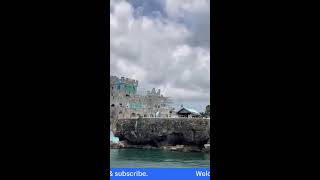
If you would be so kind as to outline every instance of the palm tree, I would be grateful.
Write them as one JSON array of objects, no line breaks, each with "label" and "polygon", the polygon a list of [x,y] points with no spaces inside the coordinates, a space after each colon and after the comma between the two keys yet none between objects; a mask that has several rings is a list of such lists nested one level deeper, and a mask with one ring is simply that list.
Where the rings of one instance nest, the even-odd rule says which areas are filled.
[{"label": "palm tree", "polygon": [[203,118],[207,118],[208,115],[204,112],[200,112],[201,117]]}]

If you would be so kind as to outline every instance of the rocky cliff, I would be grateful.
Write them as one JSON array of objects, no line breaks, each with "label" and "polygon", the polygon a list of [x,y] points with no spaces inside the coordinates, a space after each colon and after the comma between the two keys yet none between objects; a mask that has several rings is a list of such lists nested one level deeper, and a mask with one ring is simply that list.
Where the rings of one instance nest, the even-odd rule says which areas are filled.
[{"label": "rocky cliff", "polygon": [[121,141],[125,141],[129,145],[145,145],[155,147],[159,147],[181,145],[198,147],[201,149],[206,144],[207,144],[210,138],[210,119],[194,118],[140,118],[138,119],[117,119],[112,122],[112,128],[115,135]]}]

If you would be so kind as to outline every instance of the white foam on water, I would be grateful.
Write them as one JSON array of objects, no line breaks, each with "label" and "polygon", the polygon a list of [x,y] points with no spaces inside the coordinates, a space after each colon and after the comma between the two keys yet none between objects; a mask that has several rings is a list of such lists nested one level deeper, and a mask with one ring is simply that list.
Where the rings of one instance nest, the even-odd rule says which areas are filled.
[{"label": "white foam on water", "polygon": [[119,141],[119,138],[114,136],[113,132],[110,130],[110,141],[116,143],[120,142]]}]

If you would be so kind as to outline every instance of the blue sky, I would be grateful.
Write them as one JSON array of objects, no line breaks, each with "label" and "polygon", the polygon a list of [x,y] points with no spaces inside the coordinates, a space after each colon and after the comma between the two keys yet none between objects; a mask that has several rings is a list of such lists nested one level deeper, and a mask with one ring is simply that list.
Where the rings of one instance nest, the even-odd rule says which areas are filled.
[{"label": "blue sky", "polygon": [[210,0],[110,0],[110,52],[111,64],[110,70],[112,75],[128,77],[139,81],[138,91],[142,94],[153,88],[161,89],[163,95],[171,97],[175,103],[176,108],[182,104],[202,112],[210,100]]}]

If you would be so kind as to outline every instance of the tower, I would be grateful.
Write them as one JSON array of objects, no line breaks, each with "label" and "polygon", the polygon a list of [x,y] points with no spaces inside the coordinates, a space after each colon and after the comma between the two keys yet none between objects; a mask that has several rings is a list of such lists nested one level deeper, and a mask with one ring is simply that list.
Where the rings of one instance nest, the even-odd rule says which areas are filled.
[{"label": "tower", "polygon": [[122,78],[119,78],[115,76],[111,76],[110,81],[110,92],[115,96],[124,96],[128,97],[133,96],[137,93],[138,81],[133,79],[121,77]]}]

